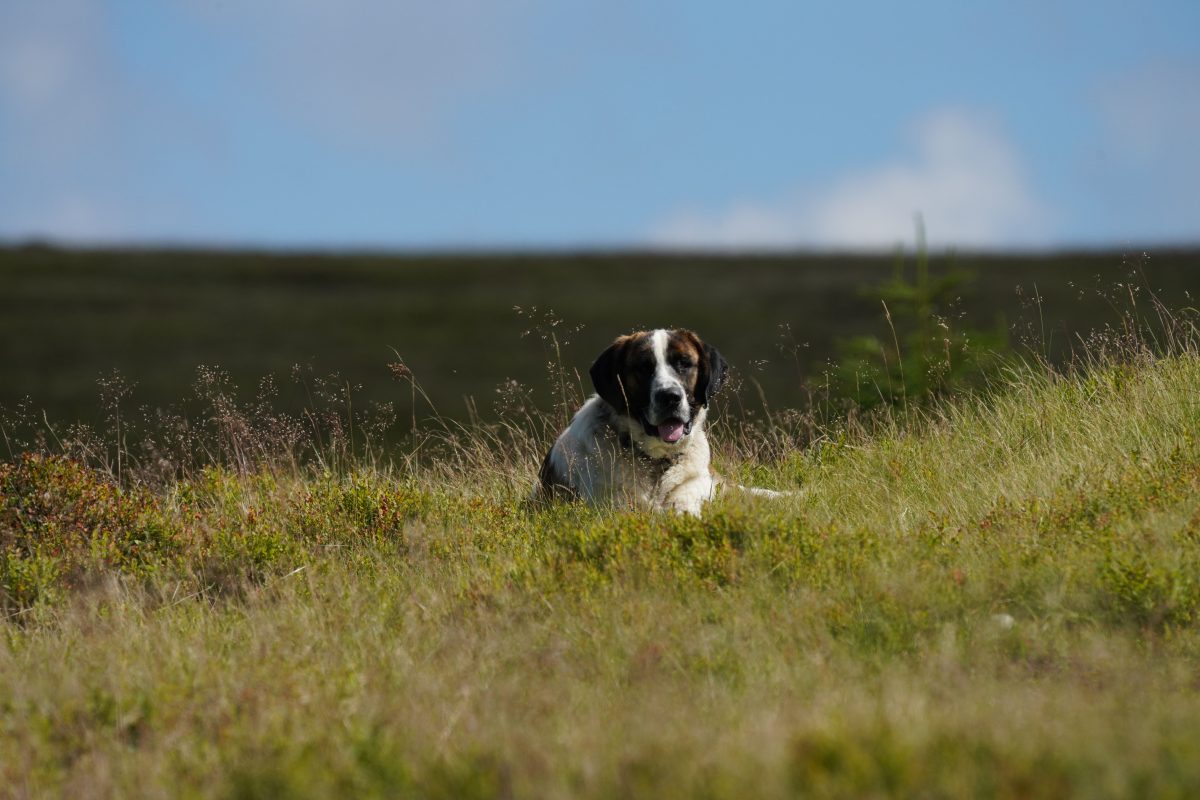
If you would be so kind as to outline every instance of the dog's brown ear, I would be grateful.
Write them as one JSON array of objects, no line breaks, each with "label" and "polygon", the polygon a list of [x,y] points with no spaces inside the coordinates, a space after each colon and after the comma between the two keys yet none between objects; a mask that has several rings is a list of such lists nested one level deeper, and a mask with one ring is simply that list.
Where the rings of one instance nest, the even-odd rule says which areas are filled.
[{"label": "dog's brown ear", "polygon": [[713,397],[724,384],[728,369],[728,365],[717,349],[706,343],[702,343],[702,353],[698,367],[699,371],[696,387],[696,402],[706,407]]},{"label": "dog's brown ear", "polygon": [[624,360],[627,337],[620,337],[599,355],[589,370],[595,392],[619,413],[624,413],[628,410],[627,389],[622,383],[621,374]]}]

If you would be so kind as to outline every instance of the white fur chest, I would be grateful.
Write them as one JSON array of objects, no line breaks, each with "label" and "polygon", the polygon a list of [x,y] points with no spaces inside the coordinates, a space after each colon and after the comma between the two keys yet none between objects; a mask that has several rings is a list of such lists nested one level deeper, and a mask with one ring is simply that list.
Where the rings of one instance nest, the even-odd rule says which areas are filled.
[{"label": "white fur chest", "polygon": [[543,469],[543,483],[548,472],[555,484],[589,503],[611,503],[617,506],[654,510],[669,510],[699,515],[704,502],[711,498],[715,484],[709,469],[710,451],[704,428],[703,412],[693,421],[691,433],[676,444],[667,444],[648,436],[625,418],[613,415],[600,397],[593,397],[585,403],[551,449]]}]

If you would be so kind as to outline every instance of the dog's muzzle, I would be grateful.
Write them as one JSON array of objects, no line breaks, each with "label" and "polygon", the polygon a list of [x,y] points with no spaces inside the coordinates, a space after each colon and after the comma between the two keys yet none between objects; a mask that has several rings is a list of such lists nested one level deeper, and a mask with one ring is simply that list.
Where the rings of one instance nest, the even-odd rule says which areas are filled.
[{"label": "dog's muzzle", "polygon": [[692,427],[692,421],[681,419],[677,417],[670,417],[657,424],[652,424],[643,416],[642,421],[643,427],[647,435],[657,438],[666,443],[671,444],[675,443],[684,437],[690,434]]}]

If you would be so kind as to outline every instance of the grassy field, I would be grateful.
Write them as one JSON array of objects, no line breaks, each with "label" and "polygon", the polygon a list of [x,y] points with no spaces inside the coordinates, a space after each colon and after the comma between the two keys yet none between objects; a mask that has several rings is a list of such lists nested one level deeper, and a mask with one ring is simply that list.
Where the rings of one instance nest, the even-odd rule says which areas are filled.
[{"label": "grassy field", "polygon": [[345,449],[329,417],[321,439],[266,410],[213,402],[208,416],[147,447],[121,443],[121,461],[70,437],[0,466],[0,582],[0,795],[15,797],[853,797],[1194,797],[1200,793],[1200,365],[1194,334],[1182,329],[1155,349],[1115,332],[1091,341],[1090,358],[1064,374],[1037,365],[1008,368],[979,396],[851,423],[778,416],[771,425],[722,423],[714,433],[719,467],[744,481],[801,491],[775,504],[720,497],[703,520],[572,506],[534,509],[524,503],[552,419],[434,427],[389,462]]},{"label": "grassy field", "polygon": [[[394,402],[401,420],[412,420],[411,394],[398,390],[386,367],[399,354],[427,392],[438,414],[465,420],[468,407],[492,420],[505,399],[496,390],[515,380],[538,408],[549,408],[547,364],[584,374],[595,355],[619,333],[644,327],[690,326],[720,348],[745,383],[757,382],[772,408],[796,408],[818,387],[837,340],[870,332],[889,338],[877,287],[894,273],[895,259],[889,255],[683,256],[632,254],[390,257],[386,256],[147,251],[71,251],[0,247],[0,407],[13,408],[26,397],[37,420],[100,422],[97,379],[117,370],[136,386],[130,405],[160,408],[184,399],[200,365],[220,366],[245,395],[254,395],[263,376],[273,376],[280,402],[294,409],[310,404],[309,392],[293,380],[292,366],[299,364],[307,381],[336,372],[343,382],[362,386],[362,402]],[[975,275],[943,314],[950,325],[1003,331],[1013,345],[1030,344],[1059,358],[1077,343],[1074,335],[1113,322],[1130,305],[1129,287],[1155,290],[1170,308],[1189,306],[1200,291],[1200,250],[1163,250],[1004,256],[932,254],[932,270],[942,274],[952,262]],[[430,414],[429,405],[418,401],[418,417]]]}]

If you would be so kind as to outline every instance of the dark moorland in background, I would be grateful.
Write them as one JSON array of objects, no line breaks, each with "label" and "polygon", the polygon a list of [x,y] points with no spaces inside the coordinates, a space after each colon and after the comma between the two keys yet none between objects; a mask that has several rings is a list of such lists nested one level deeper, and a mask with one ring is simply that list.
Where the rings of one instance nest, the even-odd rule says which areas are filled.
[{"label": "dark moorland in background", "polygon": [[[492,417],[504,384],[514,379],[537,407],[551,406],[547,364],[559,362],[585,379],[591,360],[616,334],[640,327],[679,326],[694,328],[723,351],[752,398],[757,381],[772,408],[795,407],[817,385],[839,339],[864,334],[888,336],[877,287],[894,275],[896,255],[803,254],[738,256],[642,254],[353,255],[129,250],[63,250],[41,246],[0,248],[0,406],[12,408],[28,396],[40,419],[96,422],[101,415],[97,379],[116,370],[136,386],[130,403],[154,408],[185,400],[200,364],[221,366],[249,398],[265,375],[275,376],[281,406],[294,408],[307,402],[292,378],[293,365],[362,385],[360,401],[394,401],[401,420],[410,418],[409,387],[394,380],[387,366],[400,354],[442,416],[466,417],[469,397],[482,417]],[[1151,316],[1151,290],[1169,309],[1189,308],[1200,291],[1200,248],[1007,255],[931,253],[931,273],[942,274],[953,264],[969,273],[948,324],[1007,332],[1008,344],[1065,358],[1080,333],[1116,323],[1134,301],[1138,312]],[[915,257],[909,251],[902,262],[911,277]]]}]

